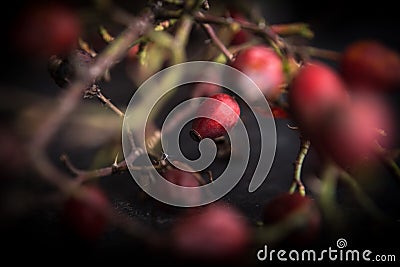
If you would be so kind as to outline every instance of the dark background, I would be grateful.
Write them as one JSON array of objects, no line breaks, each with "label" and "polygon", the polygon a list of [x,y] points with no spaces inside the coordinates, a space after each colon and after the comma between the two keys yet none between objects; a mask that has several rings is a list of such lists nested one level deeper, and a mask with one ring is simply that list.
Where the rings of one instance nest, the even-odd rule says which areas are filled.
[{"label": "dark background", "polygon": [[[50,189],[33,178],[35,174],[28,174],[22,179],[17,180],[7,177],[0,181],[1,207],[0,219],[3,223],[0,230],[3,247],[7,248],[4,254],[16,253],[16,257],[9,258],[18,261],[52,261],[53,256],[59,257],[54,263],[73,261],[79,256],[89,260],[130,260],[130,264],[136,264],[138,258],[149,261],[170,259],[168,255],[161,253],[155,255],[142,244],[127,237],[117,229],[111,229],[102,239],[95,243],[85,242],[70,233],[65,227],[60,224],[57,209],[41,207],[19,215],[4,211],[10,202],[18,202],[20,198],[24,200],[34,192],[45,192]],[[341,51],[352,41],[365,38],[378,39],[399,52],[400,38],[399,32],[400,20],[395,1],[380,1],[369,4],[356,1],[287,1],[272,0],[268,1],[249,1],[261,6],[261,11],[269,23],[308,22],[316,36],[309,44],[318,47]],[[262,205],[279,192],[285,192],[291,183],[292,165],[298,149],[298,134],[287,128],[286,124],[292,122],[285,120],[277,120],[278,146],[274,165],[266,182],[253,194],[246,193],[249,178],[244,178],[237,187],[223,199],[235,205],[255,223],[259,220]],[[339,195],[339,200],[351,223],[349,227],[342,232],[335,233],[324,231],[317,245],[322,247],[333,246],[338,237],[345,237],[352,248],[361,247],[388,254],[398,253],[399,224],[383,228],[378,224],[373,224],[370,219],[351,198],[343,185]],[[55,97],[60,91],[48,75],[45,63],[20,56],[15,52],[11,43],[5,38],[1,63],[0,88],[3,100],[9,88],[21,88],[26,91]],[[154,201],[143,201],[138,198],[139,190],[131,177],[127,174],[99,180],[100,184],[118,209],[161,231],[173,223],[174,213],[167,209],[161,209]],[[382,179],[379,188],[370,189],[378,206],[398,221],[400,208],[399,187],[386,172],[382,171],[377,178]],[[130,95],[110,88],[132,87],[131,83],[124,75],[124,66],[120,63],[112,71],[112,84],[104,89],[108,96],[118,105],[124,106],[129,102]],[[2,13],[2,30],[7,37],[18,11],[27,3],[23,1],[13,1]],[[318,174],[320,161],[317,155],[312,151],[306,161],[303,172],[305,177]],[[95,149],[91,151],[70,151],[72,157],[83,167],[88,167]],[[6,108],[0,107],[4,127],[13,124],[15,114]],[[397,92],[386,97],[397,113],[399,96]],[[78,7],[90,7],[92,1],[69,1]],[[16,104],[29,102],[31,99],[8,99]],[[62,151],[56,148],[49,153],[56,159]],[[137,1],[137,5],[130,5],[131,7],[140,6],[142,1]],[[56,140],[52,147],[58,147]],[[214,1],[210,1],[211,9]]]}]

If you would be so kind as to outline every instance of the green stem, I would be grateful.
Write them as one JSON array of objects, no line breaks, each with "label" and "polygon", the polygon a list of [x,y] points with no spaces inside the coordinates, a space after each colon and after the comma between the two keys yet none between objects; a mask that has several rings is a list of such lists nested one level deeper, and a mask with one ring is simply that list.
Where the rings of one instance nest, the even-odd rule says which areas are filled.
[{"label": "green stem", "polygon": [[347,186],[349,186],[351,190],[352,190],[357,201],[368,214],[375,219],[379,221],[380,221],[386,218],[386,216],[376,205],[373,200],[369,197],[355,180],[350,174],[344,171],[342,171],[339,177],[341,181],[345,182]]},{"label": "green stem", "polygon": [[340,211],[336,201],[337,181],[338,170],[336,166],[329,162],[324,166],[321,176],[322,183],[321,184],[321,188],[319,200],[322,212],[323,212],[326,220],[332,229],[336,232],[342,228],[344,220],[343,215]]},{"label": "green stem", "polygon": [[396,155],[392,155],[384,148],[379,144],[377,142],[375,148],[376,150],[376,154],[381,162],[396,179],[396,181],[400,183],[400,168],[396,162],[393,156],[397,156]]}]

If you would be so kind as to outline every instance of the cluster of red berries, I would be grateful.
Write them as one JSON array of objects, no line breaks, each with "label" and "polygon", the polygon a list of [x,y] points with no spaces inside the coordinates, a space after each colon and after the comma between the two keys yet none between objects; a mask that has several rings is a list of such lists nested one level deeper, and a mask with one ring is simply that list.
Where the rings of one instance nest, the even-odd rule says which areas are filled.
[{"label": "cluster of red berries", "polygon": [[[387,144],[392,133],[390,116],[385,104],[379,101],[377,93],[390,91],[400,87],[400,56],[394,51],[378,42],[366,40],[351,44],[343,53],[338,71],[326,64],[315,60],[298,64],[292,58],[286,59],[289,66],[289,75],[285,71],[284,62],[274,49],[265,45],[257,45],[244,49],[237,53],[231,66],[241,71],[253,80],[268,101],[274,103],[287,93],[288,114],[296,123],[302,135],[312,143],[321,154],[330,158],[343,168],[353,168],[374,157],[377,144]],[[172,244],[178,253],[192,258],[227,259],[234,259],[248,249],[251,243],[251,229],[242,215],[235,208],[219,204],[210,204],[182,217],[171,230]],[[30,10],[18,26],[16,42],[32,49],[28,53],[35,52],[42,55],[63,54],[76,46],[81,31],[79,20],[76,14],[68,8],[56,4]],[[285,239],[297,244],[313,240],[318,233],[321,219],[317,206],[311,198],[297,194],[284,193],[273,198],[264,208],[262,218],[264,225],[288,224],[290,228]],[[82,237],[92,239],[97,237],[106,231],[110,203],[102,191],[95,187],[84,187],[65,201],[64,218]],[[220,89],[214,86],[210,91],[207,86],[201,90],[210,96],[201,104],[197,112],[197,117],[192,123],[191,135],[197,141],[207,138],[214,139],[223,136],[236,125],[240,117],[240,106],[234,97],[226,93],[209,94]],[[163,173],[164,179],[181,186],[194,187],[202,185],[193,174],[175,169],[170,169]],[[241,30],[233,36],[231,44],[237,45],[247,41],[251,36],[245,31]],[[65,64],[54,73],[54,77],[70,78],[58,72],[63,71],[70,72]],[[129,57],[135,57],[139,48],[138,44],[129,51]],[[256,96],[251,90],[245,94],[247,99],[256,101]],[[79,58],[84,62],[91,61],[90,56],[82,53]],[[66,80],[57,80],[60,86],[65,86]],[[244,20],[240,15],[232,14],[238,20]],[[288,221],[298,222],[292,226]],[[360,95],[360,91],[369,93]]]},{"label": "cluster of red berries", "polygon": [[[390,138],[392,134],[390,112],[381,97],[380,92],[394,89],[399,87],[400,67],[400,56],[385,46],[375,41],[361,41],[353,44],[347,48],[343,55],[339,72],[326,63],[314,60],[297,67],[290,81],[286,81],[281,58],[270,47],[258,45],[243,50],[239,52],[232,66],[243,72],[254,81],[269,102],[272,103],[284,93],[281,89],[284,84],[288,82],[287,90],[289,115],[296,123],[304,137],[310,139],[312,143],[322,155],[330,157],[343,168],[353,168],[374,157],[377,141],[379,145],[390,144]],[[221,101],[222,105],[212,104],[207,100],[200,106],[197,115],[202,118],[194,119],[192,133],[196,140],[204,138],[215,138],[223,135],[235,125],[240,114],[238,103],[229,95],[220,93],[209,98]],[[230,106],[230,111],[223,110],[225,106]],[[253,97],[249,90],[249,100]]]}]

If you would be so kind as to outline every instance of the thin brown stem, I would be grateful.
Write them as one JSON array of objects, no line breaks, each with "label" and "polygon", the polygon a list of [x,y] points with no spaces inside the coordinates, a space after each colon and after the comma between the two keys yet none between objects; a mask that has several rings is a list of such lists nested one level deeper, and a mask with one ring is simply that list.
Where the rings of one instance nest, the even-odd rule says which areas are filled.
[{"label": "thin brown stem", "polygon": [[64,164],[70,172],[71,172],[76,176],[76,180],[80,183],[86,182],[89,180],[93,179],[107,176],[125,171],[127,167],[125,160],[107,167],[94,170],[83,170],[79,169],[72,163],[67,155],[63,155],[59,158]]},{"label": "thin brown stem", "polygon": [[294,163],[294,173],[293,182],[291,186],[289,191],[290,193],[294,193],[296,189],[298,189],[300,194],[304,196],[306,194],[304,185],[303,184],[301,180],[301,172],[303,163],[306,156],[310,147],[310,141],[305,139],[301,137],[300,140],[301,142],[299,151],[295,162]]},{"label": "thin brown stem", "polygon": [[96,94],[97,98],[106,106],[112,110],[114,112],[120,117],[123,118],[125,114],[117,107],[111,102],[111,100],[106,97],[102,94],[100,90],[98,90],[98,92]]},{"label": "thin brown stem", "polygon": [[341,60],[342,54],[339,52],[331,50],[308,46],[292,46],[291,49],[297,53],[306,55],[310,57],[316,57],[324,59],[332,60],[337,62]]},{"label": "thin brown stem", "polygon": [[[225,56],[228,60],[228,61],[232,61],[234,56],[233,55],[229,50],[223,43],[219,38],[210,24],[206,23],[202,23],[201,25],[215,45]],[[200,15],[203,15],[201,12]]]}]

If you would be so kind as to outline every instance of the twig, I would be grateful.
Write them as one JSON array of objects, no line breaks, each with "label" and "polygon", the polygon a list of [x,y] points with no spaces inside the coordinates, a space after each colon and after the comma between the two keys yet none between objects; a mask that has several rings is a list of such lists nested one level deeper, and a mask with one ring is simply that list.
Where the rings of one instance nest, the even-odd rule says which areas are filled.
[{"label": "twig", "polygon": [[79,169],[72,163],[67,155],[63,155],[59,158],[64,164],[70,172],[76,176],[76,183],[81,184],[90,181],[90,180],[108,176],[115,174],[119,174],[122,173],[128,169],[128,163],[130,168],[136,170],[142,170],[150,168],[157,168],[157,166],[139,166],[135,167],[131,165],[138,157],[144,153],[144,150],[140,149],[135,149],[126,159],[119,162],[111,164],[111,166],[106,167],[94,170],[85,170]]},{"label": "twig", "polygon": [[108,167],[87,171],[89,170],[82,170],[75,167],[70,160],[68,156],[64,154],[60,158],[60,159],[68,169],[70,171],[75,175],[78,183],[82,183],[92,179],[97,178],[108,176],[112,174],[120,173],[126,170],[127,166],[125,160],[122,161],[116,164],[114,164]]},{"label": "twig", "polygon": [[96,57],[94,63],[88,68],[87,73],[80,75],[78,79],[70,84],[68,88],[64,91],[57,109],[46,118],[45,117],[42,124],[36,131],[29,145],[29,153],[33,166],[42,178],[62,190],[69,186],[68,176],[55,167],[46,154],[46,148],[49,143],[65,121],[81,101],[83,92],[87,89],[87,84],[103,75],[106,70],[111,68],[115,64],[125,55],[132,42],[136,40],[138,36],[144,33],[152,23],[153,19],[153,14],[148,12],[132,21],[128,28],[124,31],[100,54]]},{"label": "twig", "polygon": [[306,194],[305,192],[305,188],[301,180],[301,171],[304,160],[308,152],[310,145],[310,141],[300,137],[301,142],[300,147],[296,160],[294,164],[294,173],[293,182],[290,188],[289,192],[291,193],[295,192],[296,188],[298,189],[300,194],[304,196]]},{"label": "twig", "polygon": [[265,24],[259,24],[261,25],[256,24],[246,21],[241,21],[230,18],[219,17],[208,14],[205,14],[201,12],[194,13],[194,20],[200,23],[225,25],[229,26],[233,23],[236,23],[243,29],[259,35],[276,44],[279,49],[286,49],[286,44],[277,33],[273,31],[271,27]]},{"label": "twig", "polygon": [[90,98],[94,96],[96,96],[102,103],[103,104],[109,108],[114,112],[120,117],[122,118],[124,117],[124,113],[117,107],[111,102],[111,100],[104,96],[101,91],[99,86],[97,84],[93,84],[90,88],[88,88],[85,92],[84,98]]},{"label": "twig", "polygon": [[[215,45],[225,56],[228,60],[228,61],[232,61],[234,56],[233,55],[229,50],[222,42],[216,34],[214,30],[210,24],[206,23],[202,23],[201,25],[208,35]],[[201,12],[200,15],[203,15]]]},{"label": "twig", "polygon": [[280,35],[299,35],[308,39],[309,39],[313,38],[314,34],[310,29],[308,24],[304,23],[290,23],[288,24],[279,24],[271,25],[271,30]]},{"label": "twig", "polygon": [[349,186],[353,192],[355,197],[358,202],[370,216],[378,220],[379,221],[387,218],[387,216],[383,213],[369,196],[364,192],[360,186],[350,174],[342,170],[339,176],[339,178]]},{"label": "twig", "polygon": [[322,171],[320,176],[321,180],[321,187],[318,200],[320,205],[321,209],[329,227],[336,233],[341,231],[346,223],[346,218],[343,213],[343,211],[339,206],[336,199],[337,195],[338,177],[338,169],[336,165],[329,161],[325,161],[327,162],[322,162]]},{"label": "twig", "polygon": [[340,61],[342,56],[340,52],[333,51],[331,50],[308,46],[291,46],[291,49],[296,52],[300,54],[304,54],[312,57],[316,57],[330,60],[335,61]]},{"label": "twig", "polygon": [[379,144],[376,142],[375,144],[376,154],[379,159],[382,163],[393,176],[394,177],[396,178],[396,181],[400,183],[400,168],[399,166],[393,158],[388,151]]},{"label": "twig", "polygon": [[120,117],[122,118],[124,117],[124,113],[111,102],[110,99],[106,98],[99,90],[97,94],[96,95],[99,100],[105,105],[113,111]]}]

